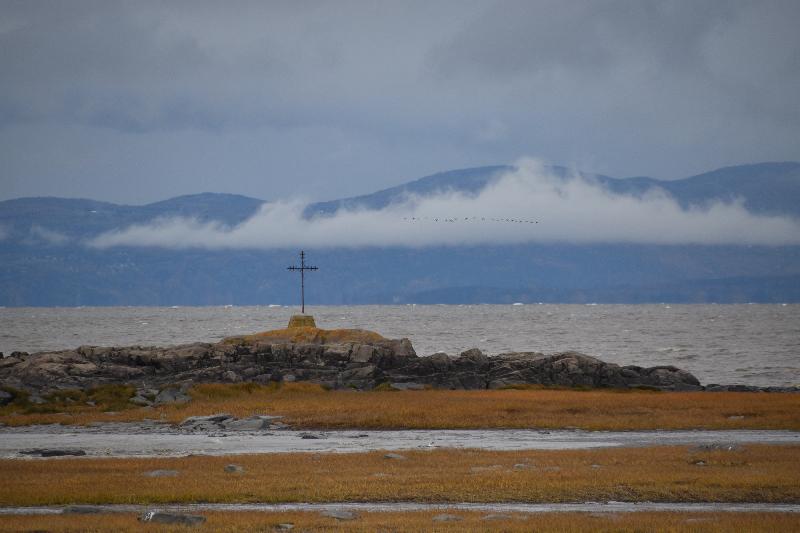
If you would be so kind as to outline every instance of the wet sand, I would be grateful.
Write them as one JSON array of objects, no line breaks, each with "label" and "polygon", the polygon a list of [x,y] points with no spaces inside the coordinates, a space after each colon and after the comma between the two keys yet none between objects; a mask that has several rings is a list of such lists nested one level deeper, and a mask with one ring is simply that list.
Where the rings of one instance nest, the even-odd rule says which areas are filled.
[{"label": "wet sand", "polygon": [[714,444],[728,445],[755,444],[800,444],[800,432],[776,430],[721,430],[717,431],[689,430],[624,431],[616,432],[572,430],[457,430],[305,431],[283,430],[263,432],[232,432],[200,433],[182,432],[166,424],[133,424],[100,425],[92,427],[77,427],[55,425],[0,428],[0,458],[30,458],[21,452],[35,448],[82,450],[89,457],[178,457],[192,455],[223,455],[308,452],[323,453],[345,453],[373,451],[448,448],[469,448],[500,451],[585,449],[608,447],[636,447],[660,445],[691,445]]}]

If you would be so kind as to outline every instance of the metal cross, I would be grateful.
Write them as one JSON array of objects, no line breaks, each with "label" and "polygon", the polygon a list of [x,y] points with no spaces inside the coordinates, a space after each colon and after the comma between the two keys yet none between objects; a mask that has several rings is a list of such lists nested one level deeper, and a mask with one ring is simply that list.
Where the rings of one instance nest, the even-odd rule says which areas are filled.
[{"label": "metal cross", "polygon": [[291,266],[286,269],[293,271],[300,271],[301,275],[301,313],[304,314],[304,277],[305,271],[315,271],[319,268],[315,266],[307,266],[305,263],[305,254],[303,250],[300,253],[301,262],[299,267],[295,266]]}]

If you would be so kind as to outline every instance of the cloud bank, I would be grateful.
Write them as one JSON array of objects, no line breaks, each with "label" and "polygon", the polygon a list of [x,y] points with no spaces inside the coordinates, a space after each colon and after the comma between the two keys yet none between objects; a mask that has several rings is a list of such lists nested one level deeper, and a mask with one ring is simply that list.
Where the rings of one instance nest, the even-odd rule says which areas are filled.
[{"label": "cloud bank", "polygon": [[746,211],[741,202],[712,204],[703,208],[682,209],[667,193],[654,189],[641,197],[613,194],[594,181],[575,175],[566,179],[550,174],[538,161],[527,159],[519,162],[515,170],[504,175],[475,196],[453,191],[425,197],[408,196],[384,209],[376,210],[363,209],[341,210],[334,215],[307,219],[302,216],[304,204],[298,201],[266,203],[257,214],[238,226],[227,227],[220,223],[183,218],[161,219],[145,225],[136,225],[103,234],[86,243],[92,247],[137,246],[170,248],[243,249],[297,248],[466,245],[569,242],[576,243],[729,244],[752,244],[779,245],[800,244],[800,222],[788,217],[758,216]]}]

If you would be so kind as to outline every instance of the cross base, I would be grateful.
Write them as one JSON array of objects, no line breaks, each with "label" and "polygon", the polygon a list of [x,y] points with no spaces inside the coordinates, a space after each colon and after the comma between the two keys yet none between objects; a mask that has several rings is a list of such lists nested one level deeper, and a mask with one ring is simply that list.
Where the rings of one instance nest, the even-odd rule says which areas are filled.
[{"label": "cross base", "polygon": [[291,317],[287,328],[307,327],[311,327],[316,328],[314,317],[311,315],[300,314],[296,314]]}]

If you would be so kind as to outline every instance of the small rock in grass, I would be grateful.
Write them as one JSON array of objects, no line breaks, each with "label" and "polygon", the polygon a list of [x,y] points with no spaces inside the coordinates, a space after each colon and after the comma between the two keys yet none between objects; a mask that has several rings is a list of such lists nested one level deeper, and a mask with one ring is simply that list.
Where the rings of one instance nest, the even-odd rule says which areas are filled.
[{"label": "small rock in grass", "polygon": [[136,395],[129,400],[129,402],[134,404],[135,405],[141,406],[143,407],[152,405],[152,402],[146,398],[142,396],[138,395]]},{"label": "small rock in grass", "polygon": [[529,464],[525,463],[518,463],[513,465],[513,469],[518,470],[523,470],[532,468],[533,467]]},{"label": "small rock in grass", "polygon": [[475,473],[482,472],[486,472],[502,470],[502,465],[491,465],[489,466],[474,466],[470,468],[471,472]]},{"label": "small rock in grass", "polygon": [[438,522],[461,521],[462,517],[456,515],[448,514],[440,514],[433,517],[432,520]]},{"label": "small rock in grass", "polygon": [[240,474],[245,472],[245,468],[239,465],[234,464],[230,464],[225,466],[224,470],[225,472],[230,473]]},{"label": "small rock in grass", "polygon": [[156,405],[161,405],[173,403],[186,403],[191,400],[190,396],[182,392],[178,389],[172,388],[168,388],[159,392],[156,396],[153,403]]},{"label": "small rock in grass", "polygon": [[43,404],[48,403],[42,397],[36,394],[31,394],[28,398],[28,402],[32,404],[42,405]]},{"label": "small rock in grass", "polygon": [[24,455],[33,455],[43,457],[79,456],[85,456],[86,454],[85,450],[75,449],[59,449],[39,448],[21,451],[20,453]]},{"label": "small rock in grass", "polygon": [[513,518],[511,515],[499,513],[495,513],[497,514],[490,514],[483,517],[482,516],[482,520],[488,521],[503,520],[510,520]]},{"label": "small rock in grass", "polygon": [[328,510],[320,513],[323,516],[340,520],[355,520],[358,516],[355,512],[346,510]]},{"label": "small rock in grass", "polygon": [[158,511],[148,511],[139,516],[139,520],[142,522],[148,522],[164,524],[185,525],[193,526],[203,524],[206,520],[205,516]]},{"label": "small rock in grass", "polygon": [[285,531],[294,529],[294,524],[290,523],[281,523],[276,525],[275,529],[277,530],[281,530]]},{"label": "small rock in grass", "polygon": [[258,431],[266,429],[269,429],[272,420],[282,417],[276,416],[270,416],[256,415],[243,419],[229,419],[222,422],[223,427],[228,430],[241,431]]},{"label": "small rock in grass", "polygon": [[158,470],[149,471],[143,474],[148,477],[175,477],[180,473],[176,470],[159,469]]},{"label": "small rock in grass", "polygon": [[388,453],[384,455],[385,460],[386,459],[397,460],[406,460],[406,457],[402,455],[395,453]]},{"label": "small rock in grass", "polygon": [[740,451],[743,449],[740,445],[733,443],[723,443],[718,442],[714,443],[710,443],[698,445],[689,450],[695,452],[700,451]]}]

